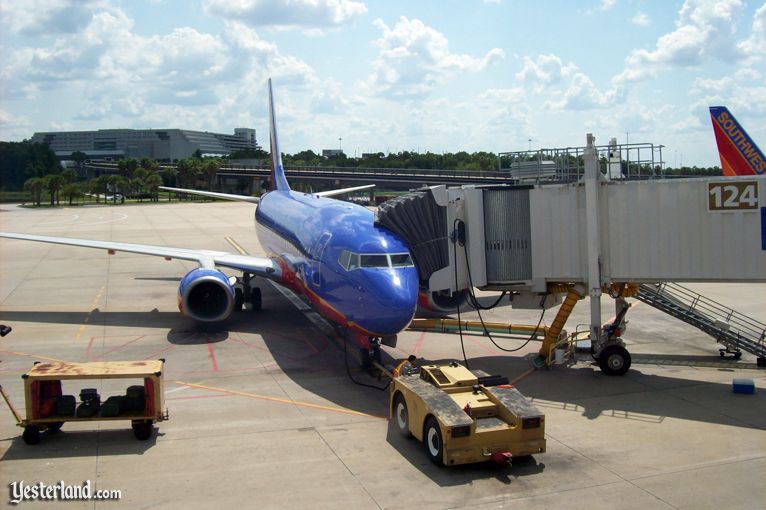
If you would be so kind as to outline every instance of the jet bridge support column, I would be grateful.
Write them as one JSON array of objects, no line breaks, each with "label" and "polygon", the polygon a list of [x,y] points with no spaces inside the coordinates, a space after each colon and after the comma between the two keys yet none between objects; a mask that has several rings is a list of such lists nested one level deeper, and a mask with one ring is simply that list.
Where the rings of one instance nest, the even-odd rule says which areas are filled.
[{"label": "jet bridge support column", "polygon": [[596,138],[589,132],[587,138],[587,143],[583,156],[585,168],[584,182],[585,186],[588,274],[588,285],[591,311],[590,318],[590,339],[594,346],[601,344],[601,304],[600,300],[601,294],[601,256],[600,249],[601,245],[599,219],[599,190],[601,177],[594,143]]}]

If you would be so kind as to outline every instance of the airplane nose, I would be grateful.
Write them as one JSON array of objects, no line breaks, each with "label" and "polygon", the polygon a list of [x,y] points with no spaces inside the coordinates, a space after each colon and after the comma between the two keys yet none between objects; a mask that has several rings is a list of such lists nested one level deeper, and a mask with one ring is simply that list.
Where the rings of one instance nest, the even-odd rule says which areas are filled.
[{"label": "airplane nose", "polygon": [[[374,311],[374,316],[368,316],[369,323],[365,328],[382,336],[395,334],[405,329],[411,321],[416,311],[419,284],[416,269],[414,267],[400,269],[377,275],[369,281],[372,285],[367,289],[367,294],[371,299],[371,307]],[[367,309],[368,314],[373,310]]]}]

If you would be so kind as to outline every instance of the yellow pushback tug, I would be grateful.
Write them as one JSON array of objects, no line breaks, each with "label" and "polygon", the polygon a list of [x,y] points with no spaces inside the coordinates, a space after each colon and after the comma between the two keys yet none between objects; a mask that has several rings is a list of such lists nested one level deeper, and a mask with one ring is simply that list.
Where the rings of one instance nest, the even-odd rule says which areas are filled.
[{"label": "yellow pushback tug", "polygon": [[490,460],[502,464],[508,464],[514,459],[525,459],[532,455],[545,452],[546,442],[544,436],[545,416],[517,390],[508,384],[507,378],[500,376],[490,376],[479,371],[473,372],[456,362],[446,365],[428,365],[421,367],[419,373],[403,374],[393,378],[390,387],[390,402],[391,424],[404,436],[413,436],[424,443],[427,455],[437,464],[449,466]]}]

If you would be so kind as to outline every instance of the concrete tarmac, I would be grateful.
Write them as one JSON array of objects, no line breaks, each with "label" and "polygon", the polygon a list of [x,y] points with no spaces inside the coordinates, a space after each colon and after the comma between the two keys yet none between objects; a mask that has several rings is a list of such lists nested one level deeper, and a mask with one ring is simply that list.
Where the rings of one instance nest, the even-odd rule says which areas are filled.
[{"label": "concrete tarmac", "polygon": [[[754,369],[754,359],[746,354],[740,362],[720,360],[714,339],[640,302],[631,309],[625,339],[636,362],[625,377],[607,377],[588,361],[529,372],[538,343],[498,337],[495,343],[514,352],[503,352],[483,335],[464,335],[463,342],[471,368],[520,379],[516,386],[546,413],[547,452],[524,464],[503,468],[488,464],[438,468],[428,460],[419,442],[402,438],[387,429],[388,392],[357,385],[347,375],[342,341],[328,334],[271,283],[262,282],[263,311],[235,313],[221,328],[201,328],[177,312],[176,297],[179,280],[195,264],[122,253],[111,256],[99,250],[0,239],[0,323],[12,326],[14,331],[0,341],[0,383],[23,415],[22,375],[37,361],[56,360],[76,361],[166,359],[165,394],[170,420],[160,423],[150,441],[135,440],[127,422],[66,423],[58,434],[44,434],[39,445],[27,446],[7,409],[0,423],[0,472],[7,502],[11,499],[11,482],[80,484],[88,480],[96,490],[121,490],[120,501],[68,501],[65,508],[355,508],[523,508],[656,509],[760,509],[766,498],[766,371]],[[9,204],[0,207],[0,230],[215,250],[235,251],[232,240],[252,254],[263,254],[253,229],[253,205],[234,203],[175,203],[26,210]],[[397,349],[386,349],[387,363],[414,353],[429,363],[463,358],[459,335],[407,331],[401,334]],[[696,284],[695,290],[766,323],[766,284]],[[501,306],[483,315],[485,320],[537,324],[541,313]],[[579,302],[566,328],[571,331],[589,320],[588,300]],[[756,395],[733,394],[733,378],[754,378]],[[357,369],[349,356],[351,377],[368,385],[385,385]],[[122,391],[111,382],[97,385],[103,397]],[[614,313],[610,298],[603,298],[604,322]],[[23,508],[50,508],[51,501],[24,502]],[[547,311],[542,322],[550,325],[556,309]],[[77,394],[80,388],[64,385],[65,393]]]}]

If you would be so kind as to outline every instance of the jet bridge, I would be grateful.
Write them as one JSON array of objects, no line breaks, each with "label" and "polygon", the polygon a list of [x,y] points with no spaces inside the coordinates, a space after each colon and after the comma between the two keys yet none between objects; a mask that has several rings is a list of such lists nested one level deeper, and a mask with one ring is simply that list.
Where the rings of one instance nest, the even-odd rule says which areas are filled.
[{"label": "jet bridge", "polygon": [[[422,291],[433,294],[458,296],[473,288],[510,291],[512,306],[522,308],[552,307],[566,296],[572,307],[579,298],[589,296],[591,305],[590,337],[597,357],[615,342],[621,347],[614,365],[631,361],[620,339],[602,330],[600,297],[605,290],[614,298],[633,296],[686,321],[692,314],[679,312],[669,301],[669,291],[660,296],[652,295],[650,286],[668,282],[766,282],[766,176],[671,179],[661,178],[627,179],[612,170],[615,146],[611,143],[609,156],[600,155],[590,134],[580,160],[584,168],[573,182],[490,186],[434,187],[421,189],[380,206],[377,221],[407,239],[420,273]],[[730,348],[746,350],[763,358],[766,327],[762,331],[757,320],[747,339],[731,337],[730,315],[713,313],[687,320]],[[550,361],[550,347],[559,340],[556,328],[549,328],[541,353],[542,361]],[[563,306],[559,313],[562,327],[568,313]]]}]

